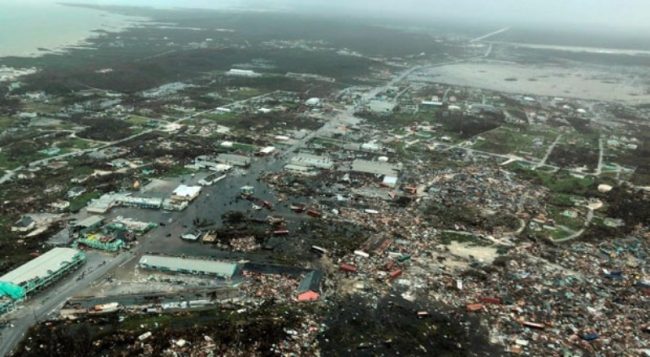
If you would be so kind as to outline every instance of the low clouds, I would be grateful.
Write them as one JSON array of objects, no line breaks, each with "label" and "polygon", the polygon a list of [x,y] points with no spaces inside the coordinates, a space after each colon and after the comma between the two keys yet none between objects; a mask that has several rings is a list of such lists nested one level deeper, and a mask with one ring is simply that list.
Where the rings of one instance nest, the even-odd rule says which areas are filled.
[{"label": "low clouds", "polygon": [[[160,7],[234,8],[242,8],[256,10],[276,10],[365,16],[363,15],[424,20],[463,20],[479,22],[506,23],[513,25],[534,23],[547,26],[572,24],[577,25],[594,25],[618,28],[639,29],[650,30],[650,1],[646,0],[69,0],[73,2],[107,5],[111,4]],[[0,0],[0,4],[7,3],[52,3],[60,0]]]}]

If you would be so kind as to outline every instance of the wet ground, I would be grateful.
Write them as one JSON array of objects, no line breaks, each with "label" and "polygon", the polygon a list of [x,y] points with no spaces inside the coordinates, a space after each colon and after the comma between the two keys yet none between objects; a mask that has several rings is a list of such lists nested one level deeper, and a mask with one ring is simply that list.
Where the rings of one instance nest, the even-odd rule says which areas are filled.
[{"label": "wet ground", "polygon": [[[486,330],[482,328],[478,318],[457,313],[446,312],[444,308],[428,302],[410,302],[398,297],[387,296],[375,302],[356,297],[337,302],[329,310],[325,323],[329,328],[319,337],[322,354],[326,356],[394,356],[398,355],[411,356],[497,356],[505,354],[500,348],[489,343]],[[418,318],[418,312],[427,312],[428,316]]]}]

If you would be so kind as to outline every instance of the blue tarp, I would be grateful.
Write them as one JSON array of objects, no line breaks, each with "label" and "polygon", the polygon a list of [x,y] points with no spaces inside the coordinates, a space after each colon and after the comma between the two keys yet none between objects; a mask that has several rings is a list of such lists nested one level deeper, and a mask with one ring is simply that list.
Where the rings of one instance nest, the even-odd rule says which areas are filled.
[{"label": "blue tarp", "polygon": [[25,296],[25,290],[21,287],[17,285],[10,283],[0,281],[0,297],[7,296],[15,300],[23,299]]},{"label": "blue tarp", "polygon": [[588,333],[581,336],[585,341],[593,341],[599,338],[599,335],[596,333],[591,332],[593,333]]}]

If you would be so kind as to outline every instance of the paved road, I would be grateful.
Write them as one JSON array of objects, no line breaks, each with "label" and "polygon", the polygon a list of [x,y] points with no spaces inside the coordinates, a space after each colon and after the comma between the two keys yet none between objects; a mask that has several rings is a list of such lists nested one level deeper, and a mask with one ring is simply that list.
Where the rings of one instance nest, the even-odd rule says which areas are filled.
[{"label": "paved road", "polygon": [[559,134],[555,140],[550,146],[547,151],[545,155],[534,167],[534,169],[536,169],[545,165],[548,160],[548,159],[557,145],[560,141],[563,135]]},{"label": "paved road", "polygon": [[[0,356],[5,356],[15,348],[25,335],[29,328],[60,308],[68,299],[82,291],[113,269],[129,263],[138,258],[153,247],[157,239],[171,234],[175,237],[185,230],[184,226],[189,226],[194,218],[201,212],[202,204],[207,198],[207,194],[218,195],[220,186],[214,186],[206,189],[198,200],[192,204],[185,211],[172,213],[173,223],[157,229],[147,235],[130,251],[111,256],[92,251],[88,253],[87,262],[82,268],[60,282],[50,289],[28,300],[22,308],[4,317],[11,320],[14,326],[0,331]],[[322,127],[303,138],[287,148],[279,155],[280,159],[256,159],[244,175],[230,178],[219,183],[222,184],[229,181],[231,185],[242,184],[257,180],[264,171],[281,167],[291,154],[305,146],[308,141],[341,125],[353,124],[357,119],[354,118],[354,106],[348,106],[345,110],[336,112]],[[414,67],[393,79],[387,86],[375,88],[370,91],[376,95],[387,87],[401,80],[419,67]],[[118,144],[144,134],[144,132],[128,138],[102,146],[107,147]],[[177,121],[188,119],[213,110],[208,110],[179,119]]]},{"label": "paved road", "polygon": [[603,161],[604,153],[604,145],[602,137],[599,137],[599,155],[597,167],[595,175],[599,176],[602,172]]},{"label": "paved road", "polygon": [[[590,208],[589,207],[589,211],[588,211],[586,220],[584,224],[584,228],[583,228],[567,237],[561,239],[553,240],[553,242],[557,243],[561,243],[573,240],[583,235],[588,227],[589,227],[594,217],[594,209]],[[571,231],[571,230],[567,228],[567,230]]]},{"label": "paved road", "polygon": [[[0,331],[0,356],[6,356],[23,338],[28,329],[33,325],[45,319],[52,313],[58,310],[68,298],[83,290],[92,282],[97,280],[111,270],[131,258],[130,254],[126,253],[113,257],[97,252],[88,252],[87,257],[87,262],[78,270],[44,292],[27,301],[20,309],[8,314],[4,317],[12,321],[13,327],[8,327]],[[84,279],[78,279],[85,273]]]},{"label": "paved road", "polygon": [[470,40],[470,42],[477,42],[482,41],[490,37],[492,37],[502,33],[506,32],[510,30],[510,27],[506,27],[493,32],[492,32]]},{"label": "paved road", "polygon": [[[44,164],[50,161],[60,160],[70,157],[78,156],[89,153],[94,152],[123,143],[158,130],[159,129],[148,129],[141,132],[116,141],[105,143],[102,145],[97,147],[71,152],[33,161],[25,165],[23,165],[12,170],[7,170],[4,175],[0,179],[0,185],[12,179],[17,172],[31,166],[36,166]],[[215,109],[210,109],[190,114],[172,121],[169,123],[174,123],[188,120],[207,113],[214,112]],[[237,106],[251,100],[260,99],[275,93],[274,91],[270,93],[266,93],[258,96],[237,101],[229,104],[227,107]]]}]

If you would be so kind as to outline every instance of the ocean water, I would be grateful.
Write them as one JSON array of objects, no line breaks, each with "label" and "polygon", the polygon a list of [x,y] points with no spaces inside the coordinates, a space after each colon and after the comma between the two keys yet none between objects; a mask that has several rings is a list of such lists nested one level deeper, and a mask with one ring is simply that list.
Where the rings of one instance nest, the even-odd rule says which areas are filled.
[{"label": "ocean water", "polygon": [[13,56],[35,56],[46,53],[38,49],[59,50],[82,43],[86,39],[95,35],[92,30],[118,31],[144,19],[119,15],[102,11],[55,4],[40,4],[14,2],[7,4],[0,0],[0,57]]}]

